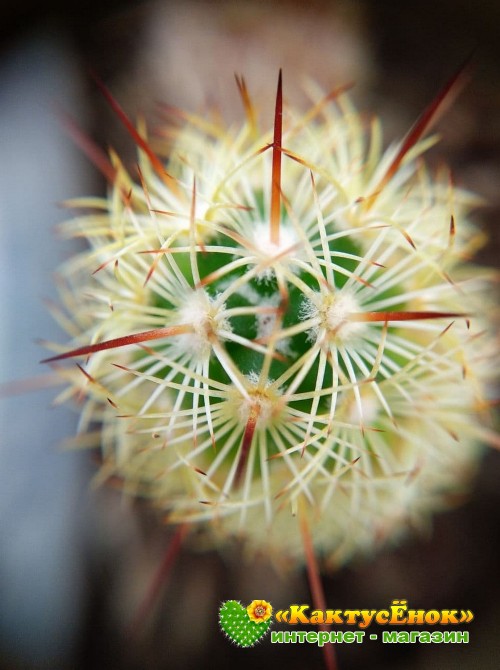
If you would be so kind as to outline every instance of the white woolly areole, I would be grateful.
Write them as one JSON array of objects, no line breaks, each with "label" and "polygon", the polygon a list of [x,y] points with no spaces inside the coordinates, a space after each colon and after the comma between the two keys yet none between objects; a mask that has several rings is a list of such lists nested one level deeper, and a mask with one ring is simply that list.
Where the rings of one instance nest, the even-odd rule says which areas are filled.
[{"label": "white woolly areole", "polygon": [[[281,226],[279,232],[279,243],[277,244],[271,241],[269,223],[260,222],[255,224],[252,236],[252,242],[264,258],[272,259],[278,257],[278,262],[286,261],[287,256],[294,251],[293,247],[297,244],[297,238],[293,230],[286,226]],[[269,277],[275,274],[271,265],[263,271],[262,276]]]},{"label": "white woolly areole", "polygon": [[219,334],[220,330],[231,331],[231,326],[226,319],[220,318],[219,314],[225,310],[225,304],[216,309],[211,299],[204,290],[201,289],[187,295],[183,305],[178,311],[178,323],[193,326],[193,332],[183,334],[172,339],[172,345],[181,353],[188,354],[197,359],[205,359],[211,352],[213,338],[223,339]]},{"label": "white woolly areole", "polygon": [[339,294],[334,300],[333,304],[328,307],[326,311],[326,322],[329,329],[338,333],[339,337],[344,340],[358,334],[364,327],[363,323],[349,321],[349,315],[355,313],[359,313],[359,306],[354,297],[348,294]]},{"label": "white woolly areole", "polygon": [[238,414],[242,423],[246,423],[252,411],[256,411],[257,418],[256,423],[257,429],[263,428],[267,426],[278,417],[282,410],[281,395],[281,391],[272,388],[273,381],[269,379],[264,386],[259,386],[259,375],[255,372],[250,372],[247,377],[249,384],[247,389],[248,393],[248,398],[238,397],[237,401],[238,405]]},{"label": "white woolly areole", "polygon": [[311,334],[318,338],[320,331],[325,331],[339,341],[345,342],[358,336],[366,329],[366,324],[349,320],[349,315],[360,312],[359,303],[350,293],[344,293],[340,291],[334,294],[315,294],[315,299],[307,299],[301,306],[300,315],[303,320],[310,319],[317,319],[318,323],[311,330]]}]

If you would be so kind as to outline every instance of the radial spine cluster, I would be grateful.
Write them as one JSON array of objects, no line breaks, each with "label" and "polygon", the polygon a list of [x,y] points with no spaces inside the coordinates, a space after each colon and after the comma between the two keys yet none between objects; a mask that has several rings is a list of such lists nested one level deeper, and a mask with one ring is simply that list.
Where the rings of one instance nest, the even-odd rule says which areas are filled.
[{"label": "radial spine cluster", "polygon": [[84,212],[61,226],[65,236],[85,238],[89,246],[60,268],[61,309],[55,314],[71,338],[70,348],[50,345],[55,354],[48,360],[68,383],[59,400],[76,399],[81,415],[77,444],[102,449],[102,467],[97,478],[119,477],[126,492],[152,499],[172,523],[187,523],[200,530],[205,545],[222,546],[232,538],[242,539],[249,550],[304,560],[299,524],[308,524],[315,550],[335,564],[395,537],[408,526],[418,525],[465,485],[484,441],[495,439],[488,425],[488,401],[495,349],[489,321],[491,271],[475,267],[467,260],[483,242],[468,216],[477,199],[454,186],[445,169],[433,175],[421,157],[433,141],[423,136],[448,91],[443,91],[400,145],[384,149],[380,122],[362,117],[342,88],[324,97],[314,90],[312,107],[304,113],[284,106],[280,74],[274,123],[262,131],[243,79],[237,79],[247,117],[240,127],[224,128],[220,122],[185,114],[160,128],[160,141],[152,148],[142,121],[136,128],[112,100],[139,149],[136,170],[128,172],[113,152],[106,172],[112,175],[108,198],[84,198],[68,203]]}]

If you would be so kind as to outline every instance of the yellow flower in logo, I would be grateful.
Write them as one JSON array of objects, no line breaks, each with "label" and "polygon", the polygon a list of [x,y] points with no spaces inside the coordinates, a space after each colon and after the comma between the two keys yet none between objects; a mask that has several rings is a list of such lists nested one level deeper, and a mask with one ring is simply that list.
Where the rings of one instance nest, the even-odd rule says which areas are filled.
[{"label": "yellow flower in logo", "polygon": [[263,600],[254,600],[247,608],[247,612],[250,619],[256,623],[261,623],[268,620],[271,616],[272,612],[272,606],[267,601]]}]

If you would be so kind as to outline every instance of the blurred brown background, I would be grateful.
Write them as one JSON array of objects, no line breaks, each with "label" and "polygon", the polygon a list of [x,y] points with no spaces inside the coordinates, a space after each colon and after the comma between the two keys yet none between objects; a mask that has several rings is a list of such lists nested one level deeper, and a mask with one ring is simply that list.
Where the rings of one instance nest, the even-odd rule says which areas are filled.
[{"label": "blurred brown background", "polygon": [[[430,155],[430,161],[451,163],[457,183],[478,192],[489,203],[476,217],[489,232],[491,241],[480,253],[480,262],[497,265],[500,252],[500,3],[492,0],[416,2],[338,0],[309,2],[241,0],[172,2],[56,2],[5,2],[0,10],[0,137],[4,164],[1,169],[0,214],[4,268],[0,286],[4,297],[2,354],[5,358],[4,380],[38,374],[39,351],[31,342],[37,336],[49,337],[49,326],[37,301],[50,290],[50,271],[70,250],[52,237],[49,228],[65,217],[54,204],[67,196],[104,191],[104,184],[63,134],[54,107],[63,106],[101,146],[112,145],[133,161],[133,146],[100,95],[89,73],[96,72],[132,116],[141,109],[154,121],[156,102],[163,101],[197,111],[216,102],[229,122],[242,115],[233,73],[243,74],[264,118],[271,115],[278,68],[283,67],[286,99],[301,104],[303,78],[309,76],[327,88],[353,81],[357,104],[383,117],[387,141],[401,136],[440,87],[473,51],[473,78],[438,129],[443,139]],[[46,429],[34,420],[35,405],[45,417],[53,392],[44,393],[43,400],[23,397],[5,400],[1,481],[0,518],[4,558],[0,557],[0,667],[5,668],[107,668],[111,670],[259,666],[322,668],[321,652],[312,645],[271,645],[268,640],[249,651],[231,647],[218,631],[217,612],[221,600],[265,598],[277,607],[310,600],[304,573],[278,577],[264,561],[245,568],[235,555],[182,553],[159,603],[133,637],[124,631],[171,539],[151,513],[107,490],[88,495],[87,480],[93,469],[86,456],[55,453],[54,445],[75,428],[61,425],[66,410],[59,409]],[[476,613],[469,645],[338,645],[339,668],[490,669],[499,668],[500,644],[495,623],[500,616],[499,453],[487,452],[471,498],[462,506],[437,516],[428,532],[384,553],[324,578],[328,607],[386,607],[393,598],[406,598],[414,608],[465,608]],[[63,510],[60,529],[52,537],[48,525]],[[27,127],[46,144],[27,144]],[[9,193],[22,182],[23,186],[9,210]],[[36,442],[38,461],[23,457]],[[29,282],[38,271],[46,289]],[[26,155],[25,163],[5,159],[11,155]],[[38,535],[31,523],[36,505]],[[43,199],[46,210],[42,227],[40,208]],[[21,426],[12,418],[21,410]],[[32,182],[26,165],[35,168]],[[34,179],[45,179],[36,191]],[[34,203],[27,209],[31,189]]]}]

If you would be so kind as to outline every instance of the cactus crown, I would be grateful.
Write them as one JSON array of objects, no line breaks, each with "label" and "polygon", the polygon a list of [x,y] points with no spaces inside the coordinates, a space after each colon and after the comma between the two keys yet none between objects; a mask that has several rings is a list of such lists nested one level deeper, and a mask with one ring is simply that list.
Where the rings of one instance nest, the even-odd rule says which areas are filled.
[{"label": "cactus crown", "polygon": [[337,562],[394,535],[409,522],[421,520],[463,482],[479,450],[493,338],[485,332],[488,274],[463,261],[481,242],[467,216],[476,199],[453,186],[447,173],[431,174],[420,157],[433,141],[421,139],[456,77],[425,112],[400,146],[383,149],[380,122],[365,123],[343,89],[316,99],[306,114],[283,108],[280,73],[273,128],[261,133],[244,81],[238,78],[247,120],[238,128],[226,129],[211,120],[189,116],[182,130],[166,127],[154,152],[141,122],[136,129],[110,98],[139,148],[137,180],[132,178],[113,152],[106,170],[113,177],[108,197],[79,199],[69,204],[91,210],[62,225],[64,235],[86,237],[89,247],[60,268],[63,279],[61,321],[72,337],[73,349],[53,356],[49,362],[85,356],[85,367],[58,368],[70,384],[63,397],[84,393],[79,442],[103,449],[102,479],[119,474],[128,492],[150,497],[175,522],[199,523],[212,543],[241,535],[251,548],[302,558],[297,514],[314,528],[313,545]]}]

